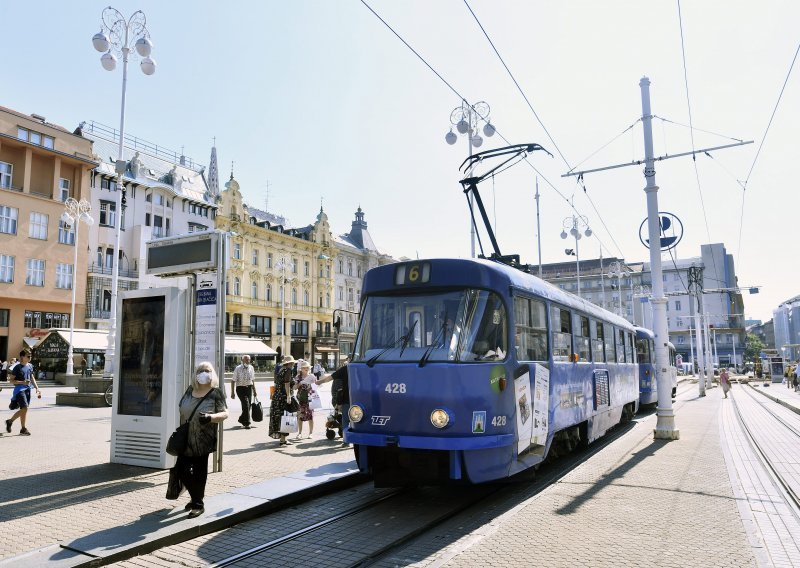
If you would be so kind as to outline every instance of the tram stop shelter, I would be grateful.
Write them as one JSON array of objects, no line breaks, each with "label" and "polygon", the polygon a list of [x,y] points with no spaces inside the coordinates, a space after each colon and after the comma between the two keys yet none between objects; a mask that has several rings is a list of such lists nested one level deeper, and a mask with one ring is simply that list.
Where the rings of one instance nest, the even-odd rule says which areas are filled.
[{"label": "tram stop shelter", "polygon": [[267,370],[269,361],[277,356],[277,351],[273,349],[258,338],[225,335],[225,371],[232,371],[239,363],[242,355],[249,355],[251,358],[251,363],[254,367],[256,371],[262,372]]}]

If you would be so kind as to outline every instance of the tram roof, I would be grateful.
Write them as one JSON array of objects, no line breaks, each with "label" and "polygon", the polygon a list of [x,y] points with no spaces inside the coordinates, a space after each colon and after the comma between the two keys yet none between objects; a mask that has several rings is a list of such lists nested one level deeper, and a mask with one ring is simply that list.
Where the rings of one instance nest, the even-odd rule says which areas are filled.
[{"label": "tram roof", "polygon": [[386,265],[371,269],[364,277],[363,294],[387,291],[409,290],[408,286],[399,286],[394,283],[394,276],[398,266],[431,263],[431,287],[466,286],[489,289],[508,290],[512,288],[524,291],[576,310],[629,330],[633,330],[634,326],[625,319],[535,276],[499,262],[483,259],[440,259],[415,260],[411,262]]}]

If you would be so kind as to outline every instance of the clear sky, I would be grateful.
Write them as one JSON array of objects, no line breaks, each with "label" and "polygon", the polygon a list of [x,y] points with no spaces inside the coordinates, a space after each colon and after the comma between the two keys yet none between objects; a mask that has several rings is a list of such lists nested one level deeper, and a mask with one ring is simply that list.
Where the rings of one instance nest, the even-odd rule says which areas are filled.
[{"label": "clear sky", "polygon": [[[359,1],[123,1],[112,4],[127,15],[140,8],[146,13],[159,69],[147,78],[133,62],[129,75],[126,131],[206,163],[215,136],[223,181],[229,177],[231,160],[246,201],[263,209],[269,184],[269,208],[299,226],[313,221],[322,198],[335,233],[348,232],[356,208],[361,204],[377,247],[397,257],[469,256],[469,221],[457,167],[467,155],[467,139],[446,145],[450,111],[461,103],[457,96]],[[659,209],[677,214],[687,227],[677,256],[698,256],[701,243],[722,242],[735,257],[740,285],[762,285],[761,294],[744,296],[746,316],[767,320],[778,303],[800,293],[797,242],[800,201],[792,172],[800,129],[800,61],[792,72],[765,143],[747,184],[740,244],[743,182],[747,177],[800,40],[800,3],[792,0],[681,2],[689,101],[694,127],[756,143],[696,157],[658,162]],[[637,121],[641,114],[639,78],[650,77],[653,114],[676,123],[689,124],[677,1],[468,1],[566,160],[574,167]],[[637,235],[647,210],[640,165],[586,176],[587,195],[571,178],[560,178],[568,170],[462,0],[366,1],[469,102],[488,101],[493,125],[512,143],[539,142],[557,157],[535,154],[530,160],[540,171],[543,261],[566,261],[560,231],[571,210],[560,192],[587,218],[597,237],[581,240],[582,258],[616,255],[632,262],[649,258]],[[122,67],[111,73],[104,71],[91,44],[105,4],[83,0],[77,2],[0,0],[0,52],[3,62],[2,105],[72,128],[85,119],[118,126]],[[521,253],[523,260],[536,264],[535,171],[523,163],[481,186],[504,253]],[[630,161],[643,157],[640,123],[579,167],[579,170]],[[654,121],[655,155],[692,150],[688,127]],[[698,131],[694,135],[695,149],[730,143],[730,139]],[[486,140],[481,150],[505,145],[497,136]]]}]

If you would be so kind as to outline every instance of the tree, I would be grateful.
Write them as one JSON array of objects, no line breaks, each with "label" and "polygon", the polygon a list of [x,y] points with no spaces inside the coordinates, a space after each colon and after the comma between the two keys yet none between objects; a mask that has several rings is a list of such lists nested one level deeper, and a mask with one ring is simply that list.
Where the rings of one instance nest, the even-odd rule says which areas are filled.
[{"label": "tree", "polygon": [[759,336],[753,333],[747,333],[745,343],[745,356],[744,354],[745,361],[754,361],[758,359],[760,354],[765,347],[765,345]]}]

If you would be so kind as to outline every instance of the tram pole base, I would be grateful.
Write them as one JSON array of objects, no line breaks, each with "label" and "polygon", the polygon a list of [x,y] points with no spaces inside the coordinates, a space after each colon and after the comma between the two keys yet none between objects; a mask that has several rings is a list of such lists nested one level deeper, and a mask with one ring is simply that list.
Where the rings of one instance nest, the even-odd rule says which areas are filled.
[{"label": "tram pole base", "polygon": [[670,410],[664,411],[657,408],[657,422],[656,427],[653,432],[654,434],[654,439],[667,440],[677,440],[680,438],[680,434],[679,430],[675,428],[675,418],[674,413]]}]

